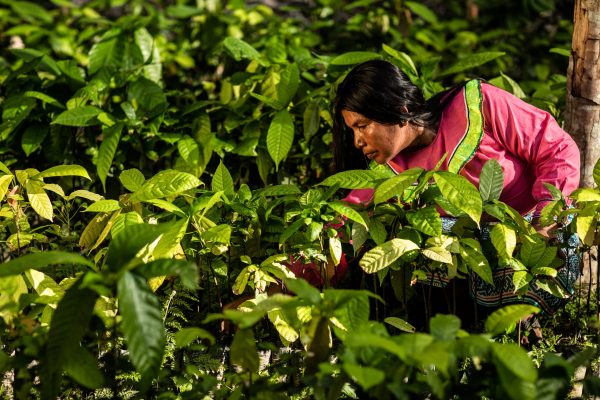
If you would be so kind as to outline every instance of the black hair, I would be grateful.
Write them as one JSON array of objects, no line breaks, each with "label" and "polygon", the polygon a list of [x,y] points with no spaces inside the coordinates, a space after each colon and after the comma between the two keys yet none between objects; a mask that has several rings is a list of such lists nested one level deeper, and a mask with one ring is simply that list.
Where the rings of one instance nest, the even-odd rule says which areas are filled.
[{"label": "black hair", "polygon": [[355,66],[338,86],[334,102],[333,135],[333,153],[336,171],[366,168],[365,156],[353,146],[352,132],[346,127],[342,115],[343,109],[361,114],[370,119],[382,124],[391,125],[410,123],[429,128],[436,133],[443,108],[452,95],[444,96],[450,92],[454,92],[463,85],[457,86],[436,95],[426,101],[420,88],[413,84],[406,74],[395,65],[383,60],[371,60]]}]

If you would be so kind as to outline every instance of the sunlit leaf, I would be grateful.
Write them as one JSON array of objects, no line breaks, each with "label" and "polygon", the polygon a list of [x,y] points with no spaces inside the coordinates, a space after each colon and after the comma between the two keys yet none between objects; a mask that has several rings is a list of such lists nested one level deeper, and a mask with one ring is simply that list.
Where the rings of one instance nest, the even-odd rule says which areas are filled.
[{"label": "sunlit leaf", "polygon": [[28,179],[25,186],[27,194],[28,199],[31,206],[36,213],[42,217],[51,221],[53,217],[53,209],[51,201],[47,194],[43,188],[43,183],[32,179]]},{"label": "sunlit leaf", "polygon": [[381,58],[379,54],[371,52],[359,51],[354,51],[342,54],[334,58],[330,63],[333,65],[341,65],[339,66],[352,65],[362,63],[369,60]]},{"label": "sunlit leaf", "polygon": [[278,112],[273,119],[269,127],[267,134],[267,149],[272,159],[275,163],[275,167],[277,171],[280,162],[286,158],[292,146],[294,135],[294,126],[292,118],[289,112],[285,109]]},{"label": "sunlit leaf", "polygon": [[483,201],[490,201],[499,199],[501,193],[504,185],[504,177],[502,169],[499,163],[493,159],[489,159],[484,165],[481,172],[479,180],[479,191]]},{"label": "sunlit leaf", "polygon": [[98,151],[97,163],[97,173],[105,191],[106,191],[106,179],[116,153],[120,139],[123,126],[122,124],[118,123],[103,131],[103,140]]},{"label": "sunlit leaf", "polygon": [[83,127],[100,124],[96,117],[103,111],[95,106],[82,106],[74,109],[67,110],[58,115],[51,123],[61,125],[77,127]]},{"label": "sunlit leaf", "polygon": [[455,174],[448,172],[441,171],[434,173],[434,178],[443,196],[455,207],[463,211],[474,221],[478,224],[482,213],[482,201],[478,191],[470,182],[460,175]]},{"label": "sunlit leaf", "polygon": [[200,180],[191,174],[175,170],[163,170],[143,183],[140,188],[135,191],[130,197],[130,201],[144,201],[153,199],[162,198],[173,195],[180,194],[186,191],[197,187],[201,185]]},{"label": "sunlit leaf", "polygon": [[368,251],[362,258],[359,263],[359,264],[364,271],[368,273],[374,273],[388,266],[404,254],[410,251],[419,249],[419,246],[410,240],[396,238],[389,241]]},{"label": "sunlit leaf", "polygon": [[508,305],[496,310],[489,315],[485,322],[485,330],[493,336],[501,334],[514,324],[526,317],[533,314],[537,314],[540,310],[539,308],[531,305],[521,304],[517,304],[513,305]]}]

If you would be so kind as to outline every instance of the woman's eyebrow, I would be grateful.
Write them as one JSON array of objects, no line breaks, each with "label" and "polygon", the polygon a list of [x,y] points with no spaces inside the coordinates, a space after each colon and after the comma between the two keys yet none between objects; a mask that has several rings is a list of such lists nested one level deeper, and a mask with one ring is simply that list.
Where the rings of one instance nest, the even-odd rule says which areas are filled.
[{"label": "woman's eyebrow", "polygon": [[359,118],[353,122],[352,127],[357,127],[359,125],[368,123],[370,121],[366,118]]}]

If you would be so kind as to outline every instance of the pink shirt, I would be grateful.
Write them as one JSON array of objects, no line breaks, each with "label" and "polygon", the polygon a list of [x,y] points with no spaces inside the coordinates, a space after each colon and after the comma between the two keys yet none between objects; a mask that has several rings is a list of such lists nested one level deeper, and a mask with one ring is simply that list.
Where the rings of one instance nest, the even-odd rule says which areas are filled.
[{"label": "pink shirt", "polygon": [[[543,183],[549,183],[557,187],[564,195],[568,195],[579,186],[580,154],[575,143],[567,133],[561,129],[550,114],[523,101],[511,94],[490,84],[482,83],[481,87],[483,99],[482,108],[484,123],[484,133],[478,148],[471,159],[460,173],[478,188],[480,173],[485,162],[490,159],[496,159],[502,167],[504,175],[504,189],[499,199],[523,214],[535,209],[538,213],[551,198]],[[399,166],[400,171],[414,167],[420,167],[428,170],[433,169],[439,160],[447,153],[442,169],[447,169],[449,157],[458,145],[465,132],[467,121],[467,115],[462,91],[452,99],[442,114],[437,135],[431,144],[423,148],[412,151],[405,150],[398,154],[392,161]],[[354,203],[364,203],[371,199],[373,190],[353,190],[345,200]]]}]

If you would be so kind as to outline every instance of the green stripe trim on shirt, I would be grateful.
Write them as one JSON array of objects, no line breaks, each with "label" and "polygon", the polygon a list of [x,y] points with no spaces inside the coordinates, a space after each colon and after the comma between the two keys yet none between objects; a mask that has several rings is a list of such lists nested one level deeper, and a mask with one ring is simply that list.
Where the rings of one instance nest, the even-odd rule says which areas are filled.
[{"label": "green stripe trim on shirt", "polygon": [[465,133],[463,137],[453,153],[448,164],[448,172],[459,173],[473,156],[479,145],[483,136],[483,117],[482,106],[483,98],[481,90],[481,82],[478,80],[471,80],[465,84],[464,97],[465,105],[467,112],[467,125]]}]

